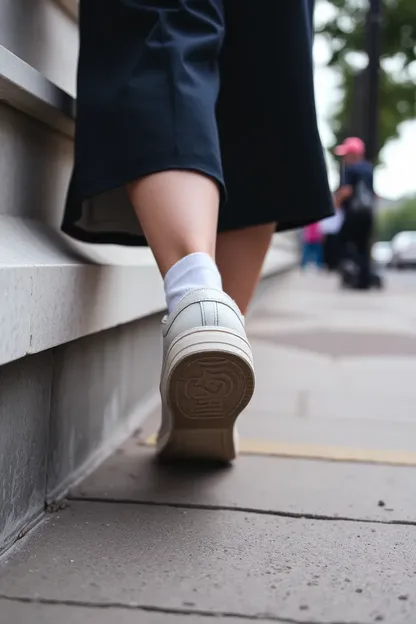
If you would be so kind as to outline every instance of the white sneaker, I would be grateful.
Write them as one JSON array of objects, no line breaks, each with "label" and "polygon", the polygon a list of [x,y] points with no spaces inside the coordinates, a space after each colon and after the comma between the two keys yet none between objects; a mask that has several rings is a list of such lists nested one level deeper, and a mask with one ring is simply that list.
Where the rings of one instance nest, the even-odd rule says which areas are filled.
[{"label": "white sneaker", "polygon": [[158,451],[163,458],[189,458],[228,462],[235,458],[237,452],[234,431],[234,424],[238,416],[248,404],[253,394],[255,381],[251,347],[246,336],[243,317],[234,301],[220,290],[200,289],[188,293],[179,303],[176,309],[163,322],[164,359],[161,376],[162,422],[158,437]]}]

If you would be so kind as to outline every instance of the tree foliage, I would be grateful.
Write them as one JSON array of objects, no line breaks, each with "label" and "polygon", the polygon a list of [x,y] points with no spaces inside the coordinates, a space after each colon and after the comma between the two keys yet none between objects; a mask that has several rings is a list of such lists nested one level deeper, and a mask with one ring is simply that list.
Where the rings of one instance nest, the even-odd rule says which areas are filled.
[{"label": "tree foliage", "polygon": [[[383,5],[381,38],[382,44],[380,98],[380,145],[382,148],[387,141],[397,136],[399,123],[416,117],[416,0],[384,0]],[[323,35],[329,43],[331,54],[329,65],[339,72],[342,95],[340,103],[332,117],[332,127],[338,141],[352,114],[354,102],[354,77],[357,73],[357,53],[365,56],[366,38],[366,19],[368,8],[368,0],[320,0],[321,4],[332,5],[334,15],[319,25],[317,32]]]},{"label": "tree foliage", "polygon": [[416,231],[416,197],[413,197],[406,200],[396,208],[380,213],[377,219],[377,228],[376,226],[378,240],[389,241],[398,233],[404,231]]}]

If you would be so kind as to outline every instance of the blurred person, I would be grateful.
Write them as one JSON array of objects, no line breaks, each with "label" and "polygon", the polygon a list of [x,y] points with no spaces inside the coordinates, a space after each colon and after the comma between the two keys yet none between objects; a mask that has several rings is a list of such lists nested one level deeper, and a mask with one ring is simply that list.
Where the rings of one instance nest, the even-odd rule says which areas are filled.
[{"label": "blurred person", "polygon": [[301,266],[304,270],[309,264],[313,264],[320,270],[323,266],[323,237],[319,223],[314,223],[307,226],[303,230],[303,240]]},{"label": "blurred person", "polygon": [[321,231],[323,235],[323,264],[330,272],[335,271],[338,269],[341,257],[340,233],[344,219],[344,214],[337,200],[336,194],[334,194],[333,198],[335,214],[321,221],[320,224]]},{"label": "blurred person", "polygon": [[[311,16],[308,1],[273,3],[268,0],[226,2],[218,0],[81,0],[75,162],[62,228],[69,236],[91,243],[150,246],[163,277],[168,313],[162,324],[164,355],[161,378],[162,420],[157,446],[162,457],[230,461],[236,454],[234,422],[251,399],[254,386],[253,357],[244,326],[244,316],[259,279],[264,258],[276,228],[282,230],[299,227],[330,215],[332,210],[324,159],[316,123],[311,48]],[[295,175],[303,183],[292,184]]]},{"label": "blurred person", "polygon": [[344,221],[340,234],[340,238],[343,250],[343,259],[353,262],[357,268],[356,288],[366,289],[371,286],[371,247],[374,219],[374,213],[375,197],[373,183],[373,165],[365,157],[365,143],[358,137],[349,137],[335,149],[335,154],[343,159],[343,168],[341,178],[341,184],[336,194],[337,201],[341,206],[344,213]]}]

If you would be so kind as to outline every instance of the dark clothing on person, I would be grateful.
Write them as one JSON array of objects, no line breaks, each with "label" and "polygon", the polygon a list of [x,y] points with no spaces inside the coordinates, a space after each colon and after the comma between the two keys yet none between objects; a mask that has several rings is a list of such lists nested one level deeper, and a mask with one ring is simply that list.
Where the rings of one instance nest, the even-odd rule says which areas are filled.
[{"label": "dark clothing on person", "polygon": [[373,175],[373,166],[369,161],[362,160],[362,161],[345,166],[341,178],[341,185],[348,185],[352,187],[353,191],[352,197],[346,200],[343,204],[344,211],[347,212],[350,208],[356,193],[359,183],[363,183],[368,191],[374,196]]},{"label": "dark clothing on person", "polygon": [[364,211],[361,213],[349,213],[346,217],[340,235],[340,239],[343,250],[343,260],[352,261],[358,269],[357,287],[362,288],[369,288],[371,284],[371,273],[372,269],[371,256],[371,243],[373,227],[373,213],[369,211]]},{"label": "dark clothing on person", "polygon": [[323,261],[328,270],[332,272],[337,270],[339,265],[340,257],[340,236],[338,232],[334,233],[326,234],[323,244]]},{"label": "dark clothing on person", "polygon": [[309,17],[309,21],[311,32],[311,37],[313,41],[314,35],[314,18],[315,4],[315,0],[307,0],[307,5]]},{"label": "dark clothing on person", "polygon": [[[343,247],[343,258],[354,262],[359,269],[357,286],[361,288],[369,288],[371,283],[371,248],[374,218],[374,204],[373,165],[365,160],[345,166],[342,176],[342,185],[348,185],[352,187],[352,196],[345,201],[342,207],[345,213],[345,218],[340,234],[341,243]],[[370,199],[368,206],[360,205],[358,194],[360,185],[364,185]]]},{"label": "dark clothing on person", "polygon": [[222,191],[218,231],[237,229],[276,221],[281,230],[302,226],[332,215],[332,205],[325,164],[317,127],[313,85],[310,0],[282,2],[266,0],[98,0],[80,0],[80,40],[75,161],[62,228],[69,235],[86,242],[140,245],[147,244],[125,190],[127,183],[151,173],[175,169],[193,170],[207,175],[217,181]]}]

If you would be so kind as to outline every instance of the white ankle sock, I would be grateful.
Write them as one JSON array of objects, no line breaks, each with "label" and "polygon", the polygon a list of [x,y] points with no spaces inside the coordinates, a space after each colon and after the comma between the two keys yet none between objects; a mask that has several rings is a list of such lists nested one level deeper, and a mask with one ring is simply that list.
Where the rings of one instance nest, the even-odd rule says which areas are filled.
[{"label": "white ankle sock", "polygon": [[169,313],[172,312],[180,300],[187,292],[201,288],[210,288],[222,290],[222,283],[220,274],[214,261],[208,254],[199,252],[187,255],[170,268],[164,279],[164,286],[167,305]]}]

